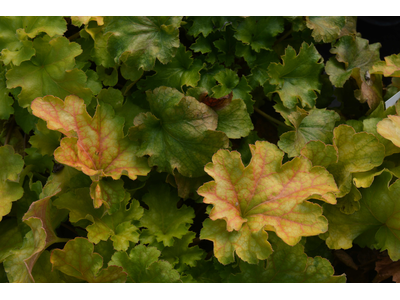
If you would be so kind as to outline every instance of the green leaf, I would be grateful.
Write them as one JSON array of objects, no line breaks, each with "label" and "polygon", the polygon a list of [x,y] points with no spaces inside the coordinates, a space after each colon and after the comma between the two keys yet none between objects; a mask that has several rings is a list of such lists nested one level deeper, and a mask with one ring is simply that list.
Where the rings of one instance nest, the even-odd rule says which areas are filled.
[{"label": "green leaf", "polygon": [[182,175],[190,177],[197,177],[204,174],[203,169],[204,165],[211,160],[211,156],[220,148],[226,148],[228,145],[228,139],[224,133],[216,131],[217,125],[217,114],[210,108],[191,97],[186,97],[175,89],[165,87],[161,87],[151,91],[146,92],[152,113],[140,114],[135,118],[134,122],[135,126],[130,128],[129,133],[129,137],[133,140],[139,142],[139,148],[135,155],[141,156],[146,155],[150,155],[149,162],[150,166],[157,166],[160,172],[165,171],[172,174],[175,167]]},{"label": "green leaf", "polygon": [[[206,164],[205,171],[216,180],[206,183],[198,189],[198,194],[204,197],[204,203],[214,204],[210,214],[210,220],[205,222],[200,237],[213,240],[216,244],[214,248],[216,257],[224,264],[232,262],[234,249],[240,258],[251,263],[256,263],[257,259],[267,259],[267,250],[255,250],[260,252],[265,251],[261,255],[253,250],[254,245],[259,244],[261,248],[268,245],[267,235],[263,230],[272,230],[288,244],[293,245],[299,242],[302,236],[309,236],[318,234],[327,230],[327,224],[319,205],[306,201],[308,197],[319,195],[321,200],[334,204],[336,200],[332,193],[337,191],[333,177],[324,168],[318,167],[311,168],[311,162],[303,157],[297,157],[291,161],[281,166],[283,154],[276,146],[267,142],[258,142],[250,146],[253,158],[245,168],[237,151],[219,150],[213,157],[213,163]],[[223,221],[212,225],[211,220],[222,219],[226,221],[226,229]]]},{"label": "green leaf", "polygon": [[[88,33],[93,40],[94,44],[93,48],[91,51],[91,57],[98,67],[101,65],[107,68],[114,67],[115,63],[113,58],[107,49],[108,41],[109,37],[113,34],[111,32],[105,33],[104,30],[104,26],[99,26],[91,22],[84,30]],[[81,36],[83,35],[81,31]]]},{"label": "green leaf", "polygon": [[53,269],[57,269],[70,276],[92,283],[122,283],[126,281],[127,275],[122,269],[121,267],[111,266],[106,269],[101,269],[103,264],[103,258],[98,253],[94,253],[94,246],[86,239],[79,237],[67,242],[63,250],[56,249],[52,251],[50,260],[53,265]]},{"label": "green leaf", "polygon": [[[104,86],[113,86],[117,84],[118,80],[118,72],[117,68],[111,68],[112,70],[104,68],[103,66],[97,66],[96,69],[96,71],[99,77]],[[111,73],[111,74],[108,73],[112,72]]]},{"label": "green leaf", "polygon": [[232,70],[228,69],[224,69],[216,74],[214,77],[219,83],[218,85],[213,87],[212,90],[213,92],[212,97],[216,98],[220,98],[225,96],[231,93],[232,91],[233,95],[233,99],[242,99],[245,103],[249,114],[253,113],[253,108],[254,102],[250,94],[251,88],[248,84],[246,78],[243,76],[240,80],[236,73]]},{"label": "green leaf", "polygon": [[0,147],[0,160],[2,163],[0,171],[0,192],[1,196],[0,201],[0,220],[11,211],[12,203],[13,202],[21,198],[23,194],[23,189],[18,181],[18,176],[21,172],[24,166],[24,162],[22,158],[19,154],[15,154],[12,146],[7,145]]},{"label": "green leaf", "polygon": [[84,72],[78,69],[73,69],[75,64],[75,57],[81,53],[82,51],[79,45],[75,43],[70,43],[66,37],[57,37],[51,40],[46,37],[42,38],[36,38],[33,42],[33,46],[36,50],[36,54],[30,61],[26,61],[8,71],[6,75],[8,88],[22,87],[22,92],[18,95],[20,107],[28,107],[35,98],[47,95],[51,95],[62,98],[66,97],[67,95],[74,94],[84,99],[87,104],[91,101],[92,92],[86,85],[87,78]]},{"label": "green leaf", "polygon": [[150,234],[154,235],[158,242],[162,242],[166,246],[171,247],[174,242],[174,237],[179,239],[187,233],[190,226],[193,222],[193,218],[195,217],[193,209],[184,205],[178,209],[177,204],[179,200],[176,193],[171,191],[169,185],[163,184],[156,187],[150,188],[150,192],[144,196],[143,195],[142,202],[143,200],[150,209],[145,210],[144,214],[140,221],[141,226],[148,228]]},{"label": "green leaf", "polygon": [[321,42],[328,43],[333,42],[338,39],[342,28],[345,27],[346,17],[324,16],[325,17],[312,16],[310,17],[306,17],[306,23],[307,27],[313,30],[312,35],[316,42]]},{"label": "green leaf", "polygon": [[369,70],[376,61],[379,61],[379,49],[382,45],[378,43],[369,45],[368,40],[358,37],[346,36],[342,36],[330,51],[332,54],[336,54],[335,58],[330,58],[326,65],[326,71],[333,85],[337,87],[343,87],[344,83],[350,78],[353,70],[359,70],[361,77],[364,77],[365,73]]},{"label": "green leaf", "polygon": [[323,236],[327,244],[331,249],[347,249],[352,247],[352,242],[359,244],[363,247],[366,246],[378,249],[382,251],[387,250],[390,257],[395,261],[400,259],[400,242],[399,238],[400,228],[399,220],[400,206],[399,198],[400,194],[400,181],[396,180],[391,186],[390,183],[392,176],[390,172],[384,171],[381,175],[377,176],[370,187],[371,188],[361,190],[362,197],[360,200],[360,210],[350,215],[345,215],[336,208],[324,204],[324,215],[328,218],[329,224],[329,232]]},{"label": "green leaf", "polygon": [[252,123],[248,112],[247,111],[246,105],[242,99],[234,99],[230,104],[220,109],[216,110],[218,117],[218,126],[216,130],[224,132],[230,139],[238,139],[242,137],[246,137],[254,127]]},{"label": "green leaf", "polygon": [[314,107],[317,96],[316,92],[320,92],[321,86],[322,86],[319,77],[320,73],[323,68],[322,58],[319,54],[314,45],[308,45],[307,43],[303,43],[297,56],[294,47],[289,46],[286,48],[285,53],[282,57],[282,64],[279,64],[272,62],[268,68],[269,75],[271,78],[270,83],[277,86],[276,90],[286,107],[291,109],[295,107],[299,99],[303,107]]},{"label": "green leaf", "polygon": [[105,17],[105,33],[111,32],[112,34],[108,40],[108,50],[115,61],[119,62],[121,60],[125,62],[134,69],[152,70],[157,59],[164,64],[170,61],[175,54],[179,46],[179,28],[182,17],[170,17],[162,16],[160,17]]},{"label": "green leaf", "polygon": [[47,155],[52,156],[56,148],[60,145],[61,133],[56,131],[50,130],[46,127],[46,122],[40,119],[36,124],[34,135],[30,137],[29,141],[32,146],[38,149],[39,153],[43,155]]},{"label": "green leaf", "polygon": [[13,218],[14,219],[8,219],[0,221],[0,262],[3,262],[8,256],[12,254],[13,250],[16,249],[21,248],[22,244],[23,238],[19,230],[17,221]]},{"label": "green leaf", "polygon": [[338,276],[334,276],[334,270],[329,261],[318,256],[314,258],[308,257],[304,252],[304,248],[300,243],[292,247],[287,245],[274,234],[270,234],[270,239],[275,252],[271,254],[266,261],[262,261],[257,264],[252,265],[245,262],[240,262],[241,273],[229,276],[229,282],[235,283],[332,283],[334,282],[343,283],[347,280],[345,274]]},{"label": "green leaf", "polygon": [[177,265],[179,269],[185,269],[184,265],[192,267],[196,266],[198,260],[202,259],[205,253],[204,251],[197,246],[189,247],[196,235],[194,232],[189,232],[180,239],[175,239],[173,246],[169,247],[165,247],[162,251],[162,258],[170,262],[173,266]]},{"label": "green leaf", "polygon": [[6,17],[4,16],[0,18],[0,49],[2,49],[1,58],[6,65],[11,62],[18,67],[22,62],[30,59],[36,53],[32,46],[32,42],[27,38],[35,38],[39,33],[43,32],[47,33],[50,37],[57,35],[62,35],[67,29],[66,22],[63,17],[58,16],[43,16],[39,17],[35,16],[14,17]]},{"label": "green leaf", "polygon": [[137,283],[171,283],[180,281],[180,276],[177,270],[173,269],[172,265],[166,261],[159,260],[160,251],[153,247],[146,247],[143,245],[138,245],[130,251],[129,255],[125,252],[118,252],[113,255],[109,265],[110,267],[115,266],[121,266],[128,274],[128,282]]},{"label": "green leaf", "polygon": [[195,87],[200,79],[200,71],[204,66],[201,60],[193,59],[191,51],[186,51],[184,46],[181,44],[175,56],[169,63],[165,64],[158,62],[155,64],[154,69],[157,73],[155,75],[146,77],[146,79],[138,82],[138,87],[143,90],[152,90],[160,86],[168,86],[182,91],[182,86],[190,86]]},{"label": "green leaf", "polygon": [[335,111],[331,111],[324,109],[318,109],[314,108],[308,112],[298,107],[297,106],[297,111],[290,114],[288,118],[294,127],[295,131],[290,131],[282,134],[278,143],[279,148],[288,153],[289,157],[299,156],[301,150],[305,145],[308,142],[312,140],[319,140],[330,145],[332,143],[334,124],[341,118]]},{"label": "green leaf", "polygon": [[193,20],[193,24],[192,25],[189,29],[188,34],[197,37],[201,32],[204,37],[207,37],[214,29],[213,21],[213,17],[211,16],[197,16],[195,17],[189,17],[189,20]]},{"label": "green leaf", "polygon": [[250,44],[250,45],[256,52],[260,52],[260,49],[272,50],[272,47],[275,41],[275,37],[284,30],[284,21],[283,17],[273,16],[267,17],[248,17],[242,22],[237,26],[237,31],[235,34],[235,38],[241,41],[246,44]]},{"label": "green leaf", "polygon": [[10,115],[14,113],[14,110],[12,106],[14,102],[13,98],[9,96],[10,91],[6,87],[5,69],[1,66],[0,67],[0,120],[2,119],[6,120],[9,119]]},{"label": "green leaf", "polygon": [[352,174],[355,173],[368,171],[382,164],[385,152],[383,146],[374,135],[364,132],[356,133],[354,129],[347,125],[340,125],[334,129],[333,146],[324,144],[320,141],[310,141],[300,153],[311,160],[314,166],[319,165],[326,167],[329,172],[333,175],[340,191],[336,196],[340,198],[350,192],[352,184]]}]

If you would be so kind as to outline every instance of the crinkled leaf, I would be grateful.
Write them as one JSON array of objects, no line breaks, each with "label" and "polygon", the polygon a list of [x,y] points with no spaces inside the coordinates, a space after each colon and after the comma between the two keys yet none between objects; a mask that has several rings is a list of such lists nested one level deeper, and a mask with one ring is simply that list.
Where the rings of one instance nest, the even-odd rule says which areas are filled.
[{"label": "crinkled leaf", "polygon": [[149,70],[153,69],[157,57],[160,62],[164,64],[170,61],[174,57],[179,45],[179,28],[182,17],[169,17],[165,16],[153,17],[105,17],[105,33],[110,32],[112,33],[108,41],[108,50],[115,61],[124,60],[130,55],[129,64],[132,68],[139,69]]},{"label": "crinkled leaf", "polygon": [[4,16],[0,18],[0,49],[2,49],[1,58],[6,65],[11,62],[18,67],[22,62],[30,59],[35,53],[35,51],[32,46],[32,42],[28,38],[34,38],[41,32],[46,32],[51,38],[55,35],[62,35],[67,29],[66,22],[63,17],[57,16],[23,16],[25,17],[18,16],[6,17]]},{"label": "crinkled leaf", "polygon": [[326,167],[329,172],[333,175],[340,191],[335,195],[342,197],[350,192],[352,183],[352,174],[355,173],[368,171],[382,164],[385,154],[383,146],[374,135],[364,132],[356,133],[354,129],[347,125],[340,125],[334,129],[333,146],[324,144],[320,141],[312,141],[305,145],[301,153],[312,161],[313,165],[320,165]]},{"label": "crinkled leaf", "polygon": [[141,225],[149,229],[150,233],[155,236],[158,242],[162,241],[165,246],[171,247],[174,242],[174,237],[180,239],[183,235],[187,234],[190,226],[193,222],[193,218],[195,217],[193,209],[184,205],[179,209],[176,207],[179,200],[175,192],[171,192],[169,185],[164,184],[151,188],[149,193],[145,195],[142,199],[150,209],[145,210],[144,214],[140,221]]},{"label": "crinkled leaf", "polygon": [[24,162],[22,158],[19,154],[15,154],[12,146],[7,145],[0,147],[0,159],[1,163],[0,176],[0,220],[11,211],[12,203],[13,202],[21,198],[24,192],[23,189],[18,181],[18,176],[21,172],[24,166]]},{"label": "crinkled leaf", "polygon": [[32,110],[35,115],[46,121],[49,129],[55,130],[59,131],[67,136],[61,140],[61,145],[54,153],[56,160],[63,164],[69,165],[98,180],[103,176],[110,176],[114,179],[119,179],[121,175],[128,175],[132,180],[136,179],[137,175],[146,175],[150,170],[145,159],[136,157],[135,154],[136,147],[123,135],[123,118],[116,116],[111,106],[107,104],[99,104],[93,118],[86,112],[84,101],[78,97],[72,95],[66,97],[65,101],[53,96],[48,96],[41,98],[35,99],[32,104]]},{"label": "crinkled leaf", "polygon": [[299,99],[303,107],[307,106],[311,108],[315,106],[315,100],[318,98],[316,92],[320,92],[321,84],[319,77],[320,73],[323,68],[322,58],[319,54],[314,45],[307,45],[307,43],[303,43],[297,55],[295,49],[289,45],[286,49],[285,53],[282,57],[282,64],[279,64],[272,62],[268,68],[271,84],[277,85],[276,91],[282,100],[284,105],[289,108],[294,108]]},{"label": "crinkled leaf", "polygon": [[32,60],[24,62],[8,71],[6,75],[8,88],[22,87],[22,92],[18,95],[19,103],[22,107],[28,107],[36,97],[42,97],[46,95],[51,95],[62,98],[66,97],[67,95],[74,94],[84,99],[87,104],[91,101],[92,92],[86,85],[87,78],[84,72],[78,69],[73,69],[75,64],[75,57],[81,53],[82,51],[79,45],[75,43],[70,43],[67,38],[61,36],[50,40],[46,37],[42,38],[37,38],[33,41],[33,45],[36,50],[36,55]]},{"label": "crinkled leaf", "polygon": [[157,61],[154,67],[155,75],[146,77],[146,80],[141,80],[138,84],[139,88],[143,90],[152,90],[160,86],[168,86],[182,91],[183,85],[195,87],[200,79],[200,71],[204,66],[201,60],[192,58],[192,51],[186,51],[184,46],[181,44],[174,58],[169,63],[163,64]]},{"label": "crinkled leaf", "polygon": [[352,71],[358,69],[362,78],[365,74],[365,72],[369,70],[376,61],[379,61],[379,49],[382,45],[378,43],[369,45],[368,40],[359,37],[347,36],[342,36],[330,51],[332,54],[336,54],[335,58],[330,58],[326,65],[325,69],[332,83],[337,87],[343,87],[344,83],[350,78]]},{"label": "crinkled leaf", "polygon": [[196,235],[194,232],[189,232],[180,239],[175,239],[174,243],[172,247],[165,247],[162,251],[162,258],[168,261],[173,265],[178,265],[178,269],[184,269],[184,265],[192,267],[196,266],[198,260],[202,259],[205,253],[203,250],[196,246],[189,247]]},{"label": "crinkled leaf", "polygon": [[400,230],[399,216],[400,212],[400,181],[398,180],[390,186],[389,184],[393,176],[385,170],[381,175],[377,176],[369,188],[361,190],[362,197],[360,200],[360,210],[350,215],[345,215],[336,207],[324,205],[324,214],[327,218],[329,222],[329,231],[324,235],[327,245],[332,249],[347,249],[351,247],[353,241],[363,247],[366,246],[388,251],[390,258],[395,261],[400,259],[400,242],[399,238]]},{"label": "crinkled leaf", "polygon": [[262,261],[257,264],[252,265],[245,262],[240,262],[241,273],[229,276],[229,282],[246,283],[330,283],[337,282],[344,283],[346,280],[346,275],[334,276],[334,270],[329,261],[318,256],[314,258],[308,257],[304,252],[304,246],[298,244],[293,247],[286,244],[274,234],[270,234],[270,239],[275,252],[271,254],[266,261]]},{"label": "crinkled leaf", "polygon": [[228,139],[224,133],[215,131],[217,124],[217,114],[210,108],[191,97],[186,97],[175,89],[165,87],[161,87],[151,91],[146,92],[152,113],[140,114],[135,118],[134,122],[135,126],[130,128],[129,133],[131,139],[138,142],[140,146],[136,153],[140,156],[146,155],[150,155],[149,162],[150,167],[156,165],[159,171],[166,171],[173,174],[175,167],[182,175],[192,177],[203,175],[202,171],[205,164],[210,161],[211,157],[217,150],[228,146]]},{"label": "crinkled leaf", "polygon": [[54,201],[54,205],[60,209],[63,208],[69,210],[70,221],[75,223],[83,219],[89,220],[94,223],[86,227],[89,241],[98,244],[101,240],[106,241],[110,238],[114,243],[114,248],[118,250],[127,250],[130,242],[136,243],[139,239],[138,228],[131,222],[140,219],[143,213],[143,208],[139,207],[139,201],[133,200],[128,210],[126,206],[129,202],[130,198],[129,194],[125,192],[125,196],[118,210],[109,215],[104,213],[104,209],[98,208],[94,208],[87,188],[83,188],[74,190],[59,197]]},{"label": "crinkled leaf", "polygon": [[386,61],[382,61],[374,62],[376,63],[372,66],[372,70],[371,73],[378,74],[382,74],[386,77],[400,77],[400,54],[393,54],[393,55],[385,57],[384,60]]},{"label": "crinkled leaf", "polygon": [[57,269],[66,274],[91,283],[121,283],[126,281],[127,275],[121,267],[111,266],[106,269],[102,269],[103,259],[98,253],[94,253],[94,246],[87,239],[78,237],[66,243],[63,250],[56,249],[52,251],[50,260],[53,265],[53,269]]},{"label": "crinkled leaf", "polygon": [[288,116],[288,120],[291,122],[295,129],[294,131],[290,131],[282,134],[278,143],[279,148],[288,153],[289,158],[290,157],[298,156],[306,143],[312,140],[319,140],[328,144],[332,143],[334,125],[341,117],[334,111],[323,109],[318,109],[314,108],[308,112],[298,107],[297,110]]},{"label": "crinkled leaf", "polygon": [[312,29],[312,36],[314,37],[315,41],[319,42],[323,41],[325,43],[334,42],[338,38],[342,28],[345,27],[346,17],[333,16],[327,16],[321,17],[315,16],[306,17],[306,24],[308,28]]},{"label": "crinkled leaf", "polygon": [[[250,234],[255,235],[259,238],[263,229],[272,230],[288,244],[295,245],[304,236],[316,235],[327,230],[327,220],[322,216],[321,207],[304,200],[313,195],[319,195],[323,201],[335,204],[336,200],[332,193],[337,191],[333,177],[324,169],[320,167],[311,168],[311,162],[304,158],[298,157],[281,166],[283,154],[276,146],[267,142],[258,142],[250,146],[253,157],[248,166],[244,167],[238,152],[231,152],[224,150],[218,151],[213,157],[213,163],[206,164],[205,171],[216,180],[208,183],[199,188],[198,193],[204,197],[204,202],[215,205],[210,214],[211,220],[224,219],[227,223],[227,233],[220,232],[221,238],[228,239],[224,235],[238,235],[248,239]],[[252,249],[239,249],[248,253],[252,253]],[[219,260],[227,258],[227,254],[223,256],[218,255]],[[266,243],[266,233],[264,237]],[[238,253],[242,259],[246,260]],[[252,258],[252,263],[256,262]]]},{"label": "crinkled leaf", "polygon": [[130,251],[129,255],[125,252],[118,252],[113,255],[111,260],[108,266],[118,266],[123,267],[128,274],[128,282],[139,283],[172,283],[180,280],[180,276],[177,270],[173,269],[172,265],[168,261],[159,260],[160,251],[153,247],[146,247],[143,245],[138,245]]},{"label": "crinkled leaf", "polygon": [[[260,52],[260,49],[272,50],[272,47],[275,41],[275,37],[284,30],[284,21],[283,17],[275,16],[270,16],[266,17],[249,17],[239,24],[236,30],[235,38],[241,41],[246,44],[250,44],[250,45],[256,52]],[[258,28],[263,28],[263,30],[259,30]]]}]

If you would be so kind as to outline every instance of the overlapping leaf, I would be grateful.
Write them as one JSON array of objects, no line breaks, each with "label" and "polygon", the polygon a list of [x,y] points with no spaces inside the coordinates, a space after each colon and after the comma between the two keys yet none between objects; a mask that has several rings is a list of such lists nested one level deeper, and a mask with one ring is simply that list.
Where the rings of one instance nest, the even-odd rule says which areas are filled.
[{"label": "overlapping leaf", "polygon": [[87,77],[83,71],[78,69],[74,69],[75,63],[75,57],[81,53],[82,51],[79,45],[75,43],[70,43],[66,37],[57,37],[51,40],[47,37],[39,38],[33,40],[33,46],[36,51],[36,55],[29,61],[25,61],[18,66],[13,67],[6,75],[8,88],[14,88],[19,86],[23,89],[18,96],[20,107],[28,107],[36,97],[42,97],[47,95],[51,95],[62,98],[68,95],[74,94],[84,99],[87,104],[91,101],[92,92],[86,86]]},{"label": "overlapping leaf", "polygon": [[137,175],[145,175],[150,171],[144,159],[135,157],[135,146],[126,139],[123,135],[122,129],[124,120],[120,117],[114,116],[114,112],[110,105],[106,104],[101,104],[97,106],[96,112],[93,118],[86,112],[84,101],[76,96],[68,96],[64,101],[58,98],[51,96],[46,97],[36,99],[32,104],[32,110],[35,115],[45,120],[49,129],[57,130],[66,135],[68,137],[62,139],[61,145],[55,152],[55,159],[61,163],[69,165],[76,168],[86,174],[95,177],[110,176],[114,179],[119,179],[122,174],[127,174],[132,180],[136,179]]},{"label": "overlapping leaf", "polygon": [[306,26],[313,30],[312,35],[317,42],[323,41],[325,43],[333,42],[339,37],[341,30],[345,25],[346,17],[333,16],[327,17],[328,16],[321,17],[315,16],[306,17]]},{"label": "overlapping leaf", "polygon": [[352,247],[353,241],[363,247],[365,246],[388,251],[390,258],[395,261],[400,259],[400,242],[399,238],[400,228],[399,216],[400,212],[400,204],[399,200],[400,192],[400,181],[398,180],[390,186],[389,184],[393,176],[386,171],[375,178],[371,186],[367,189],[361,189],[362,198],[360,200],[360,210],[350,215],[346,215],[340,212],[336,207],[324,205],[324,214],[327,218],[329,223],[329,231],[324,235],[327,245],[332,249],[347,249]]},{"label": "overlapping leaf", "polygon": [[358,37],[346,36],[342,36],[332,49],[329,51],[337,56],[330,58],[326,65],[326,71],[332,83],[337,87],[343,87],[344,83],[349,79],[353,71],[358,71],[363,78],[365,74],[376,61],[379,61],[379,48],[382,46],[378,43],[369,45],[368,40]]},{"label": "overlapping leaf", "polygon": [[[226,233],[222,220],[217,224],[205,223],[201,237],[213,240],[216,244],[215,249],[227,246],[228,240],[232,245],[221,253],[216,252],[217,258],[225,263],[233,261],[233,249],[244,260],[255,264],[256,258],[252,249],[255,243],[262,245],[268,244],[267,235],[263,230],[274,230],[288,245],[295,245],[302,236],[316,235],[327,230],[327,221],[322,215],[320,206],[305,200],[315,194],[325,201],[334,204],[336,200],[332,193],[338,191],[333,178],[325,169],[318,167],[311,168],[311,162],[304,158],[298,157],[281,166],[283,154],[277,147],[267,142],[257,142],[250,146],[253,157],[248,166],[244,167],[238,152],[231,152],[224,150],[218,151],[213,157],[213,163],[208,164],[205,168],[206,172],[216,180],[199,187],[198,193],[204,197],[204,202],[215,205],[210,214],[210,220],[222,219],[226,221]],[[264,253],[259,259],[266,258]],[[244,259],[243,251],[247,253]]]},{"label": "overlapping leaf", "polygon": [[150,209],[145,211],[143,216],[140,221],[141,225],[147,228],[150,234],[156,237],[158,242],[163,242],[164,245],[171,247],[174,242],[174,237],[180,239],[183,235],[187,234],[191,223],[193,223],[194,213],[193,209],[185,205],[178,209],[176,206],[179,199],[175,193],[171,193],[170,187],[165,184],[152,188],[149,193],[145,195],[142,199]]},{"label": "overlapping leaf", "polygon": [[57,269],[66,274],[91,283],[121,283],[126,281],[127,275],[121,267],[111,266],[106,269],[102,269],[103,259],[99,254],[94,252],[94,246],[87,239],[78,237],[68,242],[65,246],[63,250],[56,249],[52,251],[50,260],[53,265],[53,268]]},{"label": "overlapping leaf", "polygon": [[0,120],[2,119],[7,120],[10,116],[10,115],[14,113],[14,110],[12,106],[14,102],[13,97],[12,99],[9,95],[10,90],[7,89],[6,86],[5,70],[1,65],[0,67]]},{"label": "overlapping leaf", "polygon": [[300,153],[311,160],[314,166],[316,165],[326,167],[329,172],[333,175],[340,191],[337,193],[337,197],[342,197],[350,192],[352,184],[352,174],[359,172],[366,172],[382,164],[385,153],[385,148],[377,139],[374,135],[364,132],[356,133],[354,129],[347,125],[340,125],[334,129],[333,145],[326,145],[320,141],[310,141]]},{"label": "overlapping leaf", "polygon": [[400,147],[400,132],[399,134],[400,126],[400,102],[397,102],[395,108],[396,106],[396,111],[397,115],[389,115],[384,119],[377,124],[377,132],[386,139],[391,141],[395,146]]},{"label": "overlapping leaf", "polygon": [[[272,50],[272,47],[275,41],[275,37],[284,30],[284,21],[283,17],[273,16],[266,17],[253,17],[247,18],[237,26],[236,30],[235,37],[236,38],[246,44],[250,44],[250,45],[256,52],[260,52],[260,49]],[[263,28],[263,30],[259,30],[255,28]]]},{"label": "overlapping leaf", "polygon": [[113,266],[121,266],[128,274],[128,282],[137,283],[171,283],[179,281],[180,276],[177,270],[175,270],[169,262],[158,259],[161,252],[154,247],[146,247],[143,245],[138,245],[130,251],[129,255],[125,252],[117,252],[113,255],[109,264],[109,268]]},{"label": "overlapping leaf", "polygon": [[39,33],[43,32],[47,33],[50,37],[57,35],[62,35],[67,29],[66,22],[63,17],[49,16],[45,17],[45,16],[40,17],[36,16],[16,16],[8,17],[2,16],[0,19],[0,39],[1,59],[6,65],[11,62],[18,67],[22,62],[30,59],[35,54],[35,50],[30,39],[35,38]]},{"label": "overlapping leaf", "polygon": [[148,101],[151,109],[151,113],[139,114],[134,121],[134,127],[130,128],[129,135],[131,139],[139,142],[139,148],[136,153],[140,156],[149,155],[149,166],[157,165],[159,171],[166,171],[173,174],[175,167],[183,176],[195,177],[203,175],[202,171],[205,164],[211,160],[211,156],[220,148],[226,148],[228,145],[228,139],[224,133],[215,131],[217,127],[217,114],[210,108],[191,97],[186,97],[175,89],[165,87],[161,87],[151,91],[146,92]]},{"label": "overlapping leaf", "polygon": [[312,140],[319,140],[325,143],[332,144],[333,132],[335,124],[340,118],[336,112],[323,109],[318,109],[314,108],[308,112],[298,107],[297,110],[289,115],[288,119],[292,124],[296,130],[287,132],[281,135],[278,145],[281,149],[287,153],[289,157],[298,156],[306,143]]},{"label": "overlapping leaf", "polygon": [[105,33],[111,32],[112,34],[108,41],[108,49],[114,60],[118,62],[121,60],[134,69],[152,70],[157,59],[164,64],[170,61],[174,57],[179,46],[179,33],[178,29],[181,22],[182,17],[170,17],[162,16],[160,17],[105,17]]},{"label": "overlapping leaf", "polygon": [[0,220],[11,211],[12,202],[13,202],[21,198],[23,194],[23,189],[18,181],[18,177],[22,170],[24,165],[24,161],[20,155],[14,153],[13,147],[8,145],[0,147],[0,160],[2,163],[0,171],[0,192],[1,196],[0,201]]},{"label": "overlapping leaf", "polygon": [[376,63],[372,66],[372,70],[371,73],[379,74],[383,74],[386,77],[400,77],[400,54],[393,54],[393,55],[385,57],[384,60],[386,61],[382,61],[374,62]]},{"label": "overlapping leaf", "polygon": [[240,268],[242,272],[236,275],[229,275],[229,282],[254,283],[327,283],[339,282],[344,283],[346,279],[345,275],[333,276],[334,271],[328,260],[318,256],[314,258],[308,257],[304,252],[304,247],[298,244],[293,247],[289,246],[283,242],[274,234],[270,234],[270,239],[273,244],[275,252],[269,256],[266,262],[262,261],[254,265],[243,262],[240,262]]},{"label": "overlapping leaf", "polygon": [[[54,201],[54,205],[59,209],[63,208],[69,210],[69,220],[74,223],[84,219],[86,219],[94,223],[86,227],[89,241],[96,244],[102,240],[107,241],[110,237],[113,242],[114,248],[118,250],[127,250],[129,246],[129,242],[138,242],[139,238],[138,228],[132,222],[140,219],[143,213],[143,208],[139,207],[139,201],[133,200],[128,210],[126,207],[130,201],[129,195],[125,192],[123,201],[118,210],[114,211],[111,215],[105,213],[103,208],[95,209],[92,203],[88,188],[82,188],[63,194]],[[118,186],[123,186],[119,182]]]},{"label": "overlapping leaf", "polygon": [[286,48],[285,53],[282,57],[283,64],[271,63],[268,69],[271,84],[276,85],[276,91],[282,100],[284,105],[289,108],[294,108],[299,99],[303,107],[314,107],[317,96],[316,92],[320,92],[321,84],[319,77],[320,73],[323,68],[322,58],[319,54],[314,45],[309,45],[303,43],[297,56],[293,47],[289,46]]},{"label": "overlapping leaf", "polygon": [[204,66],[203,62],[198,59],[193,60],[191,51],[186,51],[184,46],[181,44],[174,58],[169,63],[165,64],[158,62],[156,62],[154,69],[157,73],[152,76],[146,77],[146,79],[139,82],[138,85],[141,89],[145,90],[154,89],[160,86],[166,86],[181,90],[184,85],[195,87],[200,79],[200,71]]}]

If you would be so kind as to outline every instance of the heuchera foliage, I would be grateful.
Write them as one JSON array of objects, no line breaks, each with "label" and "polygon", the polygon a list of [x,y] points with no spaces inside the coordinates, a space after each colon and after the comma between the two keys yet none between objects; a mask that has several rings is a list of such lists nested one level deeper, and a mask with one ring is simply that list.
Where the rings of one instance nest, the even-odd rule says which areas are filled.
[{"label": "heuchera foliage", "polygon": [[[337,274],[323,252],[360,246],[387,252],[389,256],[377,263],[376,268],[382,278],[391,276],[398,282],[400,249],[400,104],[385,110],[383,102],[400,90],[400,53],[380,60],[379,43],[371,44],[356,31],[356,17],[0,17],[0,282],[131,282],[346,282],[346,274]],[[320,252],[311,251],[310,238],[320,240]],[[320,49],[328,47],[331,51],[322,56]]]}]

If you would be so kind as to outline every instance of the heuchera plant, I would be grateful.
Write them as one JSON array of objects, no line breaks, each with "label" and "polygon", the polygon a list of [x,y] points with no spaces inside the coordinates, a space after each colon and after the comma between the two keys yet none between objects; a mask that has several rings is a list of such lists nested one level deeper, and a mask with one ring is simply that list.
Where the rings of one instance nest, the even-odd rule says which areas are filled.
[{"label": "heuchera plant", "polygon": [[[376,265],[376,271],[390,275],[399,282],[400,233],[400,104],[385,109],[384,102],[400,90],[400,57],[393,55],[380,60],[379,43],[371,44],[356,31],[356,17],[0,17],[0,282],[346,282],[346,274],[335,273],[329,253],[335,250],[352,248],[354,244],[388,253]],[[331,48],[325,60],[319,52]]]}]

